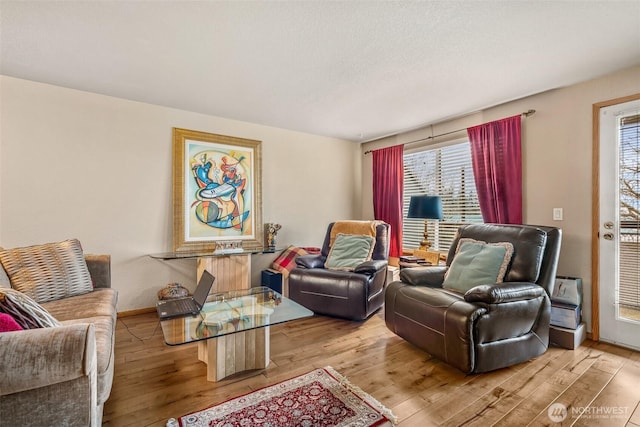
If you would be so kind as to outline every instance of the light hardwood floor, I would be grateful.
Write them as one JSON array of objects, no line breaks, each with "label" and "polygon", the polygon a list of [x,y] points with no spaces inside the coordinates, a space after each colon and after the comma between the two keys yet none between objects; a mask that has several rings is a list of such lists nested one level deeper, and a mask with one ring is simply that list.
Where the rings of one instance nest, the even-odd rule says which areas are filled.
[{"label": "light hardwood floor", "polygon": [[[171,347],[164,344],[155,312],[118,319],[116,335],[115,377],[111,395],[104,408],[104,426],[164,426],[167,419],[195,411],[329,364],[393,411],[398,418],[400,427],[440,425],[453,426],[464,425],[490,426],[561,425],[551,422],[547,408],[554,403],[563,403],[568,409],[568,415],[562,425],[591,426],[640,426],[640,353],[605,344],[588,341],[576,351],[554,348],[532,361],[486,374],[466,375],[433,358],[391,333],[385,326],[382,312],[363,322],[353,322],[320,316],[295,321],[271,327],[271,363],[267,369],[252,377],[213,383],[206,381],[206,366],[197,360],[197,345]],[[581,417],[577,408],[585,410]]]}]

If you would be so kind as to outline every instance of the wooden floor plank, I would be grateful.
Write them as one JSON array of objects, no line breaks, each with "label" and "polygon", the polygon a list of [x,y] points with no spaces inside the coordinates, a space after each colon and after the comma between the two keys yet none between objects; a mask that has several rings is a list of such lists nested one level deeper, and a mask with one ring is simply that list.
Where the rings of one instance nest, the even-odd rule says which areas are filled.
[{"label": "wooden floor plank", "polygon": [[461,425],[470,426],[484,426],[494,424],[534,392],[544,382],[548,379],[559,369],[564,366],[572,359],[572,355],[556,348],[552,348],[541,356],[527,363],[523,369],[490,392],[485,394],[473,404],[465,408],[454,416],[448,419],[444,425],[455,426]]},{"label": "wooden floor plank", "polygon": [[[595,399],[616,374],[621,366],[620,362],[611,357],[605,353],[600,356],[587,370],[582,373],[578,379],[574,382],[550,404],[560,403],[567,409],[568,413],[565,423],[569,425],[573,423],[577,417],[573,415],[575,411],[589,406],[591,402]],[[533,426],[544,426],[549,424],[550,419],[548,411],[542,411],[530,425]]]},{"label": "wooden floor plank", "polygon": [[[589,405],[587,410],[583,412],[582,416],[578,417],[574,425],[577,426],[625,426],[629,422],[633,422],[632,418],[640,399],[640,367],[632,363],[625,363],[611,380]],[[640,422],[640,412],[637,417]]]},{"label": "wooden floor plank", "polygon": [[[321,316],[316,316],[271,327],[271,354],[269,367],[249,377],[239,377],[217,383],[206,382],[206,366],[198,360],[196,345],[172,346],[164,345],[156,313],[143,313],[118,320],[116,331],[115,368],[113,389],[104,409],[104,426],[164,426],[168,418],[184,415],[323,366],[331,365],[356,385],[391,409],[398,418],[400,427],[445,425],[449,426],[468,425],[489,426],[554,425],[547,416],[547,409],[553,402],[565,402],[569,405],[605,407],[616,405],[630,408],[626,418],[611,425],[640,426],[640,394],[640,353],[607,344],[588,341],[575,351],[553,348],[540,357],[513,367],[478,375],[467,375],[438,360],[395,335],[386,328],[382,312],[362,323]],[[584,416],[572,420],[577,426],[610,425]]]},{"label": "wooden floor plank", "polygon": [[587,347],[581,347],[574,351],[566,350],[565,353],[569,354],[569,362],[557,370],[533,391],[527,398],[522,400],[518,405],[511,410],[502,418],[495,423],[496,426],[510,427],[519,423],[523,420],[527,420],[527,424],[533,421],[541,414],[546,414],[547,408],[586,371],[599,357],[603,353]]}]

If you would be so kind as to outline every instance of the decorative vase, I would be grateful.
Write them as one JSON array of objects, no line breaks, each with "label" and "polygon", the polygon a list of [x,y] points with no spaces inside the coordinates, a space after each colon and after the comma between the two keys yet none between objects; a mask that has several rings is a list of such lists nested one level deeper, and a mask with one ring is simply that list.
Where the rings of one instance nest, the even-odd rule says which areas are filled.
[{"label": "decorative vase", "polygon": [[179,298],[183,298],[189,296],[189,292],[186,288],[181,285],[177,283],[171,283],[162,288],[158,293],[158,300],[166,300]]}]

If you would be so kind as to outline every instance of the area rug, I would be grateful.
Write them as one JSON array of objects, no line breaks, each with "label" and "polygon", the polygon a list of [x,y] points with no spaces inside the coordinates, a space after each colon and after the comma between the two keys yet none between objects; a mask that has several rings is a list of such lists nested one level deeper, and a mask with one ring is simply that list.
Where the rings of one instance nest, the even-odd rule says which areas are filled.
[{"label": "area rug", "polygon": [[178,420],[181,427],[229,427],[234,426],[287,427],[300,426],[304,427],[353,426],[361,427],[378,426],[389,426],[397,424],[395,416],[379,402],[350,382],[331,367],[327,366],[227,401],[198,412],[183,416]]}]

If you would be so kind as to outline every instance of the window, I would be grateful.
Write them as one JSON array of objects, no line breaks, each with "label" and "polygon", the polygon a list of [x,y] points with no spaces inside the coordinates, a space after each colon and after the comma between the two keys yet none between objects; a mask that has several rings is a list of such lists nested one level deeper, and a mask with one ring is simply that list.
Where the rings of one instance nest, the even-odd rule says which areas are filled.
[{"label": "window", "polygon": [[423,237],[424,229],[424,219],[408,219],[407,214],[411,195],[438,195],[442,198],[443,216],[443,221],[428,220],[428,231],[433,250],[447,251],[460,225],[471,223],[482,223],[482,216],[480,211],[473,173],[469,140],[464,139],[445,146],[425,149],[415,152],[404,153],[403,236],[403,248],[412,249],[418,248]]}]

